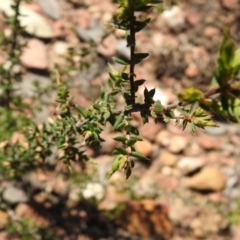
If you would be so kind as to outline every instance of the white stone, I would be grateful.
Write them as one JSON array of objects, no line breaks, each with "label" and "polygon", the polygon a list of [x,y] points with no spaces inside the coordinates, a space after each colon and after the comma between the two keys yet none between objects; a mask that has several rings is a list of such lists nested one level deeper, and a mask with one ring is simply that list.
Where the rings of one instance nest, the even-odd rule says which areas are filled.
[{"label": "white stone", "polygon": [[[20,25],[25,28],[26,32],[32,35],[42,38],[52,38],[53,36],[53,32],[50,26],[46,20],[39,14],[30,9],[23,6],[20,6],[20,10],[19,11],[21,15],[19,17]],[[14,4],[14,1],[10,0],[4,0],[0,1],[0,11],[4,12],[8,17],[11,17],[15,15],[14,11],[11,6],[12,5]]]},{"label": "white stone", "polygon": [[163,12],[162,17],[168,27],[174,30],[178,31],[184,28],[185,24],[186,24],[185,20],[184,15],[180,7],[176,6],[175,6],[170,9]]}]

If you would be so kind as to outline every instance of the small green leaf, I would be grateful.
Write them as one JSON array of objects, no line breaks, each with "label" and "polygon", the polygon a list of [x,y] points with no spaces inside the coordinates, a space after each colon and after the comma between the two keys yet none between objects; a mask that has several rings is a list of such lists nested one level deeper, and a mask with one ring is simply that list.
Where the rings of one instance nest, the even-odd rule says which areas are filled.
[{"label": "small green leaf", "polygon": [[138,135],[131,135],[130,138],[131,139],[139,141],[142,141],[142,138]]},{"label": "small green leaf", "polygon": [[154,97],[156,89],[154,88],[150,90],[149,93],[149,97],[152,98]]},{"label": "small green leaf", "polygon": [[115,172],[119,170],[120,162],[120,161],[122,157],[122,155],[120,155],[116,157],[113,161],[111,165],[111,170],[108,176],[109,179]]},{"label": "small green leaf", "polygon": [[161,100],[156,100],[154,103],[153,108],[157,115],[161,114],[163,111],[163,107],[160,101]]},{"label": "small green leaf", "polygon": [[150,113],[153,118],[157,118],[157,114],[152,110],[151,109]]},{"label": "small green leaf", "polygon": [[234,53],[234,57],[231,65],[234,67],[237,66],[239,66],[240,62],[240,49],[237,49]]},{"label": "small green leaf", "polygon": [[78,105],[76,105],[76,107],[81,115],[85,118],[87,117],[87,113],[86,109]]},{"label": "small green leaf", "polygon": [[132,147],[137,141],[138,140],[130,139],[126,142],[126,144],[128,147]]},{"label": "small green leaf", "polygon": [[203,96],[203,93],[199,90],[192,87],[184,90],[183,90],[177,94],[180,101],[184,101],[189,103],[193,103],[197,102],[201,100]]},{"label": "small green leaf", "polygon": [[110,80],[111,80],[115,82],[116,80],[116,76],[118,75],[115,75],[110,72],[109,73]]},{"label": "small green leaf", "polygon": [[142,154],[136,151],[132,151],[131,154],[131,156],[144,160],[147,160],[147,158]]},{"label": "small green leaf", "polygon": [[111,115],[111,113],[109,112],[105,112],[103,116],[103,117],[106,121]]},{"label": "small green leaf", "polygon": [[137,128],[132,126],[131,125],[131,129],[129,131],[134,134],[137,135],[139,135],[139,132]]},{"label": "small green leaf", "polygon": [[136,87],[143,85],[146,80],[142,79],[134,81],[134,86],[138,86]]},{"label": "small green leaf", "polygon": [[114,155],[119,154],[128,155],[128,151],[124,148],[115,148],[113,152]]},{"label": "small green leaf", "polygon": [[140,31],[147,26],[147,25],[150,21],[152,19],[149,18],[143,21],[135,21],[135,31],[138,32]]},{"label": "small green leaf", "polygon": [[118,63],[122,65],[129,65],[130,61],[129,63],[129,60],[117,57],[113,57],[113,60]]},{"label": "small green leaf", "polygon": [[188,121],[187,120],[183,120],[183,131],[184,131],[188,123]]},{"label": "small green leaf", "polygon": [[128,28],[127,24],[121,23],[111,23],[111,25],[118,29],[122,30],[126,30],[124,31],[128,30]]},{"label": "small green leaf", "polygon": [[125,122],[123,122],[119,124],[115,130],[123,130],[123,129],[125,126]]},{"label": "small green leaf", "polygon": [[195,106],[197,105],[193,104],[192,104],[189,111],[190,114],[194,114],[193,113],[195,109]]},{"label": "small green leaf", "polygon": [[118,94],[121,90],[117,89],[114,90],[109,93],[109,95],[113,96]]},{"label": "small green leaf", "polygon": [[125,143],[125,142],[127,139],[128,138],[124,135],[120,136],[113,138],[116,142],[117,141]]},{"label": "small green leaf", "polygon": [[150,55],[147,53],[137,53],[135,54],[134,55],[134,63],[137,64],[141,62],[147,57]]},{"label": "small green leaf", "polygon": [[149,115],[149,111],[143,110],[142,109],[141,114],[142,120],[144,124],[147,123],[148,123]]},{"label": "small green leaf", "polygon": [[145,12],[152,8],[154,6],[140,6],[136,8],[135,11],[140,11]]},{"label": "small green leaf", "polygon": [[164,115],[163,114],[163,118],[164,122],[168,123],[170,119],[168,116]]},{"label": "small green leaf", "polygon": [[113,76],[118,75],[118,71],[114,68],[114,66],[109,63],[108,64],[109,70],[109,74],[111,74]]},{"label": "small green leaf", "polygon": [[93,106],[93,108],[99,111],[100,111],[101,107],[102,106],[96,103],[95,103],[91,106]]},{"label": "small green leaf", "polygon": [[122,79],[127,81],[128,79],[129,81],[129,74],[128,74],[124,72],[123,74],[122,72]]},{"label": "small green leaf", "polygon": [[101,114],[102,113],[108,112],[108,108],[106,107],[101,107],[100,110]]},{"label": "small green leaf", "polygon": [[131,168],[134,168],[135,164],[135,163],[131,158],[130,162]]},{"label": "small green leaf", "polygon": [[170,118],[174,118],[174,112],[171,110],[167,110],[169,111],[165,111],[164,114],[166,117]]},{"label": "small green leaf", "polygon": [[131,105],[132,104],[132,100],[131,95],[125,92],[124,92],[123,96],[124,96],[125,101],[127,105]]},{"label": "small green leaf", "polygon": [[189,112],[184,109],[183,107],[177,106],[177,108],[176,108],[182,115],[186,117],[189,116]]},{"label": "small green leaf", "polygon": [[113,127],[115,131],[118,127],[118,125],[120,125],[124,119],[124,113],[121,113],[117,118],[115,122]]},{"label": "small green leaf", "polygon": [[195,121],[191,121],[191,131],[194,133],[196,133],[196,128],[194,122]]},{"label": "small green leaf", "polygon": [[228,29],[226,29],[224,33],[224,34],[220,47],[217,60],[217,67],[215,71],[214,70],[214,75],[216,80],[221,87],[225,85],[228,81],[235,77],[238,71],[238,64],[239,58],[238,53],[236,50],[236,45],[231,38],[230,34]]},{"label": "small green leaf", "polygon": [[129,162],[125,171],[126,177],[127,180],[131,175],[132,171],[130,164],[129,166]]}]

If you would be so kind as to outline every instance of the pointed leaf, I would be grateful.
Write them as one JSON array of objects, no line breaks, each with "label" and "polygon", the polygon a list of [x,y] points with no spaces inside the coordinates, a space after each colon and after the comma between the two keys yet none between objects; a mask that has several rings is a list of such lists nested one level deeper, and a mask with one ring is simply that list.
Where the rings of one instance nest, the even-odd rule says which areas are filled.
[{"label": "pointed leaf", "polygon": [[196,133],[196,128],[194,122],[195,121],[191,121],[191,131],[194,133]]},{"label": "pointed leaf", "polygon": [[131,156],[144,160],[147,160],[147,158],[142,154],[136,151],[132,151],[131,154]]},{"label": "pointed leaf", "polygon": [[134,86],[139,86],[143,85],[146,80],[142,79],[134,81]]},{"label": "pointed leaf", "polygon": [[114,156],[116,154],[120,154],[127,155],[128,153],[128,151],[124,148],[115,148],[113,152]]},{"label": "pointed leaf", "polygon": [[130,165],[128,163],[128,165],[125,171],[126,176],[126,180],[127,179],[131,176],[132,170]]},{"label": "pointed leaf", "polygon": [[124,135],[120,136],[113,138],[116,142],[117,141],[125,143],[125,142],[127,139],[128,138]]},{"label": "pointed leaf", "polygon": [[138,32],[140,31],[147,26],[147,25],[150,21],[152,19],[149,18],[144,21],[136,21],[135,24],[135,31]]},{"label": "pointed leaf", "polygon": [[134,63],[137,64],[141,62],[147,57],[150,55],[147,53],[137,53],[135,54],[134,55]]},{"label": "pointed leaf", "polygon": [[87,117],[87,113],[86,109],[78,105],[76,105],[76,107],[81,115],[85,118]]},{"label": "pointed leaf", "polygon": [[184,131],[188,123],[187,120],[184,120],[183,123],[183,131]]},{"label": "pointed leaf", "polygon": [[163,111],[163,107],[160,101],[161,100],[156,100],[154,104],[153,108],[157,115],[161,114]]},{"label": "pointed leaf", "polygon": [[124,118],[124,113],[121,113],[117,118],[115,122],[113,127],[115,131],[117,129],[119,124],[121,124]]},{"label": "pointed leaf", "polygon": [[113,60],[118,63],[122,65],[129,65],[130,61],[129,63],[129,60],[117,57],[113,57]]},{"label": "pointed leaf", "polygon": [[126,30],[124,31],[128,30],[128,26],[124,23],[111,23],[111,25],[118,29],[122,30]]},{"label": "pointed leaf", "polygon": [[111,165],[111,170],[108,176],[109,179],[115,172],[119,170],[120,162],[120,158],[121,160],[122,155],[118,155],[120,156],[117,156],[114,160]]}]

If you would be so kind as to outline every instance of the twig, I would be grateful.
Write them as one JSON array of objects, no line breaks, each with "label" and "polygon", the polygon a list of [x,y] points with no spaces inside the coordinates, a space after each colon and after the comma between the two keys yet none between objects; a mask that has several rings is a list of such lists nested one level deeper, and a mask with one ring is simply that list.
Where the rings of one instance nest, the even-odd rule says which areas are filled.
[{"label": "twig", "polygon": [[[143,110],[151,110],[153,107],[151,105],[144,103],[142,104],[134,104],[132,108],[123,110],[120,110],[114,113],[114,116],[118,116],[119,114],[124,113],[125,116],[135,112],[140,112]],[[211,89],[204,94],[203,98],[208,98],[216,94],[224,92],[231,89],[229,85],[228,85],[224,87],[220,87]],[[190,103],[178,101],[180,102],[173,103],[168,105],[164,107],[164,111],[162,112],[166,112],[175,108],[178,106],[186,106]],[[80,128],[89,121],[87,120],[83,120],[85,121],[78,121],[76,125],[79,129]],[[171,119],[183,119],[185,118],[175,116]],[[100,118],[101,118],[100,114],[99,117]]]},{"label": "twig", "polygon": [[128,43],[130,46],[130,81],[131,97],[133,106],[135,103],[135,95],[134,78],[134,72],[135,62],[134,58],[135,48],[136,43],[135,40],[135,19],[134,10],[131,11],[130,22],[130,27],[129,25],[130,31],[130,41],[129,39]]}]

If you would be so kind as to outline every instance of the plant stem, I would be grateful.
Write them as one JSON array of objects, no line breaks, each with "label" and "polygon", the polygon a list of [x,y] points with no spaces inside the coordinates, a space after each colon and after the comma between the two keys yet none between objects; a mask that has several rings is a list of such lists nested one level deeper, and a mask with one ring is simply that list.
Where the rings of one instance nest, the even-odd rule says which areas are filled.
[{"label": "plant stem", "polygon": [[16,50],[17,42],[17,37],[19,33],[19,26],[20,28],[19,24],[19,20],[18,18],[20,14],[20,12],[19,12],[21,0],[15,0],[14,10],[15,12],[13,20],[13,29],[11,39],[11,43],[10,56],[14,56],[15,55],[14,52]]},{"label": "plant stem", "polygon": [[[227,86],[221,87],[213,88],[206,92],[203,96],[203,98],[208,98],[216,94],[224,92],[231,89],[230,85],[225,85]],[[185,106],[189,104],[190,103],[184,102],[179,101],[179,102],[174,103],[169,105],[165,107],[164,108],[165,112],[166,111],[176,108],[178,106]]]},{"label": "plant stem", "polygon": [[135,17],[134,12],[132,9],[131,13],[129,25],[130,31],[130,39],[128,41],[128,46],[130,46],[130,81],[131,97],[133,106],[135,103],[135,95],[134,78],[134,71],[135,63],[134,59],[135,47],[136,44],[135,39]]},{"label": "plant stem", "polygon": [[19,9],[21,1],[22,0],[15,0],[13,5],[15,13],[14,14],[12,25],[12,34],[10,38],[9,38],[11,45],[10,44],[9,55],[9,59],[11,63],[11,64],[7,72],[7,78],[6,76],[7,83],[6,92],[5,90],[6,98],[4,102],[6,106],[6,107],[10,108],[10,103],[12,99],[12,83],[13,77],[12,70],[14,66],[19,59],[15,59],[19,57],[16,54],[16,49],[18,48],[17,43],[17,37],[21,29],[19,25],[19,20],[18,18],[20,14]]}]

